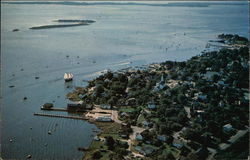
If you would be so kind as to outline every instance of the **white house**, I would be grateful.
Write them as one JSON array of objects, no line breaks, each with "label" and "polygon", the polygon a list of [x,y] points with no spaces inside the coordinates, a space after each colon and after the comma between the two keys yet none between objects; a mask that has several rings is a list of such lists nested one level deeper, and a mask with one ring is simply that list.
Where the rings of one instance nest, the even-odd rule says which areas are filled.
[{"label": "white house", "polygon": [[233,126],[231,124],[227,124],[223,126],[223,131],[228,133],[229,132],[233,131]]},{"label": "white house", "polygon": [[165,83],[163,76],[162,74],[161,79],[161,81],[155,84],[157,85],[154,87],[154,91],[158,91],[161,90],[166,86]]},{"label": "white house", "polygon": [[110,117],[112,116],[104,116],[100,117],[97,117],[95,120],[99,122],[111,122],[114,120]]}]

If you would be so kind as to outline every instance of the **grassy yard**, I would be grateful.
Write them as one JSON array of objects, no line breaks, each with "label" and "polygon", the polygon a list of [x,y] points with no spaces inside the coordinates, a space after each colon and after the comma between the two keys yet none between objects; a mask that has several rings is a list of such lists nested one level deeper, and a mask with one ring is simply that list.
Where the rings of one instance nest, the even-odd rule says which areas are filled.
[{"label": "grassy yard", "polygon": [[94,122],[95,125],[102,130],[102,132],[101,130],[102,134],[118,133],[119,129],[120,131],[121,126],[122,125],[117,123],[111,122]]},{"label": "grassy yard", "polygon": [[159,118],[151,118],[150,120],[155,123],[158,123],[159,122]]},{"label": "grassy yard", "polygon": [[[112,136],[114,139],[118,139],[119,137],[119,132],[121,125],[117,123],[103,122],[93,122],[95,123],[97,127],[101,129],[101,133],[98,134],[99,138],[100,137]],[[107,145],[106,147],[105,142],[101,141],[95,141],[93,140],[89,148],[89,151],[86,152],[84,158],[83,156],[83,160],[90,160],[94,159],[92,157],[93,153],[97,151],[106,150],[106,152],[101,152],[102,156],[103,157],[99,159],[102,160],[104,160],[109,159],[109,155],[113,152],[107,150]]]},{"label": "grassy yard", "polygon": [[127,107],[121,107],[120,106],[119,111],[124,112],[131,112],[135,111],[135,108],[134,108],[130,106],[125,106]]},{"label": "grassy yard", "polygon": [[173,156],[177,158],[178,156],[179,158],[180,151],[181,150],[179,150],[174,147],[168,146],[170,145],[165,145],[166,149],[166,150],[170,151],[173,155]]},{"label": "grassy yard", "polygon": [[142,115],[144,114],[140,114],[137,121],[137,125],[143,122],[144,120],[145,122],[145,117]]}]

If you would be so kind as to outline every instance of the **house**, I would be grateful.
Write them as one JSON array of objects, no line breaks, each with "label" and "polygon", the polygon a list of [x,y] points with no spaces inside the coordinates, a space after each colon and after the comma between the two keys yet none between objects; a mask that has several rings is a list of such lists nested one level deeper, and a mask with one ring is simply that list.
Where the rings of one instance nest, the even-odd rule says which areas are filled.
[{"label": "house", "polygon": [[217,81],[218,85],[224,86],[225,85],[224,81],[218,81],[218,83]]},{"label": "house", "polygon": [[123,112],[119,115],[122,117],[127,117],[125,118],[129,117],[129,114],[125,112]]},{"label": "house", "polygon": [[111,109],[113,108],[109,105],[105,104],[102,104],[100,105],[101,109]]},{"label": "house", "polygon": [[165,142],[167,141],[167,137],[164,135],[157,135],[157,139],[160,141]]},{"label": "house", "polygon": [[136,133],[135,139],[138,141],[142,141],[143,139],[142,135],[140,133]]},{"label": "house", "polygon": [[102,94],[101,92],[101,96],[107,98],[109,96],[107,92],[103,92]]},{"label": "house", "polygon": [[129,137],[129,135],[127,134],[120,134],[120,137],[126,139],[130,138]]},{"label": "house", "polygon": [[155,149],[153,147],[149,146],[136,146],[135,149],[137,151],[141,154],[145,156],[148,156],[154,153],[155,151]]},{"label": "house", "polygon": [[204,73],[204,78],[206,78],[208,80],[212,80],[212,77],[216,75],[220,76],[218,75],[220,75],[219,72],[209,71],[207,71],[205,75]]},{"label": "house", "polygon": [[223,101],[220,101],[219,104],[220,107],[224,107],[225,105]]},{"label": "house", "polygon": [[202,114],[206,111],[202,110],[196,110],[196,113],[198,114]]},{"label": "house", "polygon": [[231,124],[227,124],[223,126],[223,132],[228,133],[232,132],[234,129],[232,125]]},{"label": "house", "polygon": [[109,83],[110,81],[107,77],[104,81],[105,83]]},{"label": "house", "polygon": [[179,149],[183,147],[183,143],[178,139],[175,138],[172,143],[173,146]]},{"label": "house", "polygon": [[99,122],[113,122],[113,118],[112,120],[111,116],[99,116],[101,117],[97,117],[95,120]]},{"label": "house", "polygon": [[197,99],[198,97],[198,100],[204,101],[207,100],[207,95],[198,95]]},{"label": "house", "polygon": [[211,71],[213,69],[211,67],[207,67],[206,70],[207,71]]},{"label": "house", "polygon": [[149,102],[148,105],[148,109],[151,109],[152,110],[156,109],[156,106],[154,102]]},{"label": "house", "polygon": [[244,68],[248,69],[249,67],[248,63],[246,62],[241,62],[241,66]]},{"label": "house", "polygon": [[93,105],[91,104],[86,104],[85,109],[88,110],[92,110],[93,109]]},{"label": "house", "polygon": [[100,138],[97,136],[95,136],[94,139],[96,141],[100,141]]},{"label": "house", "polygon": [[165,86],[165,84],[163,83],[158,82],[158,84],[157,82],[155,88],[154,86],[154,91],[158,91],[163,89]]},{"label": "house", "polygon": [[154,125],[152,123],[147,121],[143,121],[142,123],[143,127],[152,127]]}]

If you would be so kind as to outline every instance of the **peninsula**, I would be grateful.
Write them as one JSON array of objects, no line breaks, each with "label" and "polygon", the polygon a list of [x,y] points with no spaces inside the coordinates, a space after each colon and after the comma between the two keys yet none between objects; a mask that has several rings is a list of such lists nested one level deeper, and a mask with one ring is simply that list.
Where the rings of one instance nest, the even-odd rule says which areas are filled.
[{"label": "peninsula", "polygon": [[143,69],[130,69],[114,72],[110,71],[90,81],[86,87],[78,87],[66,96],[73,101],[82,101],[87,104],[91,104],[95,107],[84,114],[102,130],[94,139],[83,159],[85,160],[96,159],[112,159],[121,160],[125,159],[160,160],[172,160],[176,159],[181,160],[203,160],[222,159],[226,158],[231,159],[246,159],[249,154],[248,138],[249,108],[249,65],[248,61],[249,57],[249,43],[248,39],[237,35],[226,34],[222,34],[218,36],[221,47],[217,51],[205,52],[186,61],[180,62],[167,61],[162,63],[158,63],[152,64]]}]

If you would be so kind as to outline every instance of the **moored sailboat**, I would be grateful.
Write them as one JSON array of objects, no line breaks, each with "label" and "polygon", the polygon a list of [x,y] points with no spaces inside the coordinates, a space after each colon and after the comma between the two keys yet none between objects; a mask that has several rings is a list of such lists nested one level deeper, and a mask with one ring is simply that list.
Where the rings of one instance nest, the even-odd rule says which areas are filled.
[{"label": "moored sailboat", "polygon": [[73,80],[73,74],[71,73],[66,73],[65,72],[64,77],[65,82],[68,82]]}]

